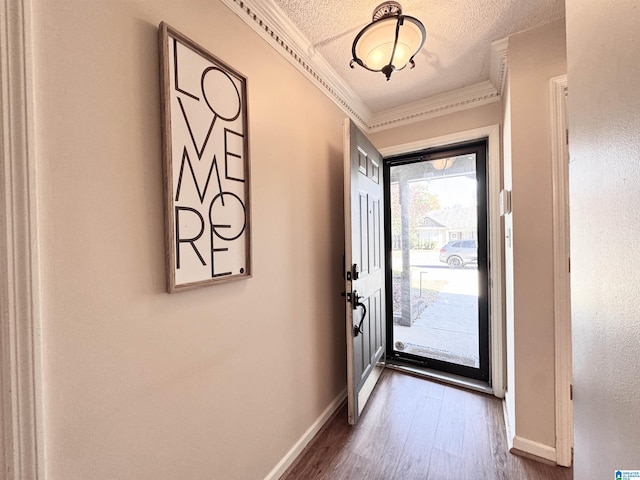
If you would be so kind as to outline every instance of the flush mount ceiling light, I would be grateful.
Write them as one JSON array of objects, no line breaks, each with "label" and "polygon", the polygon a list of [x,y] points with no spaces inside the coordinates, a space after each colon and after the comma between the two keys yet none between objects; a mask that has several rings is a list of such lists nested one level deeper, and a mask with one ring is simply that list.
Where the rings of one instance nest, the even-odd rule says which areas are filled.
[{"label": "flush mount ceiling light", "polygon": [[453,163],[454,158],[443,158],[445,159],[440,159],[434,160],[430,162],[431,166],[436,170],[443,170],[447,169],[451,167]]},{"label": "flush mount ceiling light", "polygon": [[378,6],[374,11],[372,21],[357,34],[352,46],[352,54],[353,58],[350,63],[351,69],[357,64],[368,70],[375,72],[382,72],[388,80],[395,70],[401,70],[409,63],[412,69],[415,65],[413,58],[420,50],[425,43],[426,31],[424,25],[414,17],[403,15],[401,5],[394,1],[387,1]]}]

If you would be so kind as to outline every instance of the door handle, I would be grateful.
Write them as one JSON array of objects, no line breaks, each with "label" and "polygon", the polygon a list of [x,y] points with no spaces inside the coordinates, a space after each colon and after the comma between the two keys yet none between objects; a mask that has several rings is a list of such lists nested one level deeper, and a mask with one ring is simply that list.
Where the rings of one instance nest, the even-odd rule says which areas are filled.
[{"label": "door handle", "polygon": [[362,309],[362,313],[360,321],[357,326],[354,326],[354,337],[356,337],[360,334],[364,333],[363,328],[363,322],[366,317],[367,313],[367,309],[364,303],[360,301],[365,297],[361,297],[356,294],[358,293],[354,291],[353,296],[354,300],[353,307],[355,311],[359,307],[363,308]]}]

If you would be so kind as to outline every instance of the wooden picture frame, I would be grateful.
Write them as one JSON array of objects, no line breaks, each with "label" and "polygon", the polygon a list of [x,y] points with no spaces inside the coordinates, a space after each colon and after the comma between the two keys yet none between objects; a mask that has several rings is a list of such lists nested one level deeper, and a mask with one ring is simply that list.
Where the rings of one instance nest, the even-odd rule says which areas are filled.
[{"label": "wooden picture frame", "polygon": [[248,142],[247,81],[243,75],[179,32],[162,22],[159,27],[162,125],[167,289],[169,293],[251,277],[250,167]]}]

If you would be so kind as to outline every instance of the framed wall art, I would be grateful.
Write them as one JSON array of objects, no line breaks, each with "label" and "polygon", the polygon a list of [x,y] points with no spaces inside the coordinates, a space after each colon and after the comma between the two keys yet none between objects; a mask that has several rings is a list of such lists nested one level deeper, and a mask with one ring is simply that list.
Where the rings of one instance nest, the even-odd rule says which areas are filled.
[{"label": "framed wall art", "polygon": [[245,77],[209,52],[163,22],[159,27],[161,70],[162,117],[167,289],[170,293],[202,286],[248,278],[251,274],[250,200],[247,101],[247,81]]}]

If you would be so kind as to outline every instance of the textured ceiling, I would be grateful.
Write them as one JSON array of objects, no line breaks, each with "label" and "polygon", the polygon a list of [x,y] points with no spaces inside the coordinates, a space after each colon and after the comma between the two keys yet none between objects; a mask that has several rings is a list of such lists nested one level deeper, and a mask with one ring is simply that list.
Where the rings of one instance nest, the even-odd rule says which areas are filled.
[{"label": "textured ceiling", "polygon": [[413,0],[400,1],[404,14],[416,17],[425,25],[427,32],[425,45],[415,58],[416,68],[395,72],[388,83],[383,74],[369,72],[357,66],[352,70],[349,66],[352,42],[359,30],[371,21],[372,12],[383,0],[353,0],[346,2],[339,0],[269,0],[275,3],[307,38],[316,50],[310,53],[321,55],[342,79],[368,107],[374,113],[489,80],[491,43],[518,32],[564,17],[564,0],[432,0],[428,2]]}]

